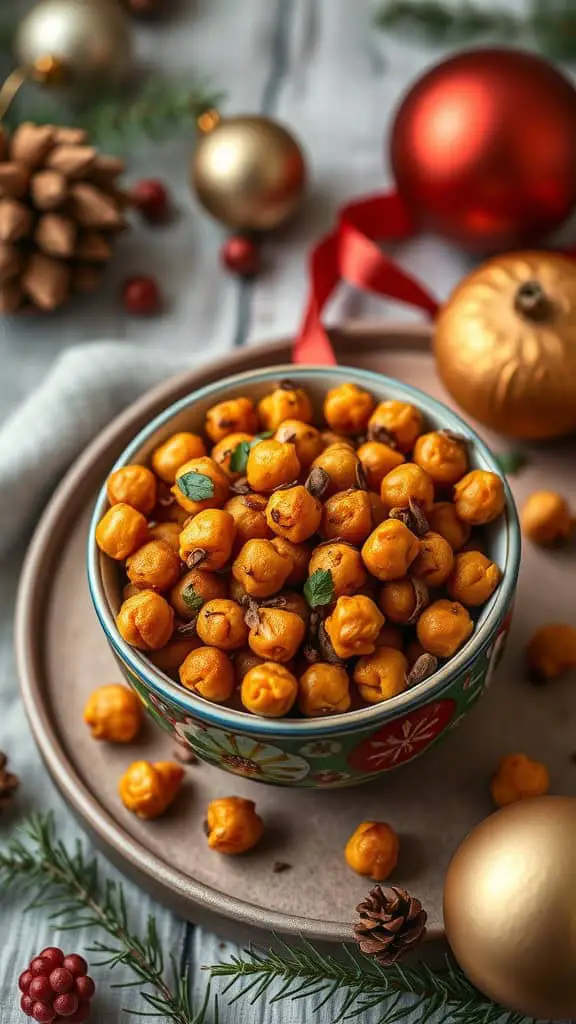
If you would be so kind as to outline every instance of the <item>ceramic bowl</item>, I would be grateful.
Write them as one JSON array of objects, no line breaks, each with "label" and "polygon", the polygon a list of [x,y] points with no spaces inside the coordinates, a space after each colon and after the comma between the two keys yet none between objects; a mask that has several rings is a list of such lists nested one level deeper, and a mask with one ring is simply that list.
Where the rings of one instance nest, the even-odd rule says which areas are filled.
[{"label": "ceramic bowl", "polygon": [[[308,788],[348,786],[375,778],[421,755],[457,725],[485,690],[501,655],[510,622],[520,558],[520,533],[513,498],[505,480],[506,511],[488,530],[489,553],[503,571],[503,580],[490,600],[482,609],[473,635],[452,660],[424,682],[381,704],[322,719],[264,719],[204,700],[183,689],[151,664],[145,655],[125,644],[114,623],[121,599],[117,567],[99,552],[94,539],[96,525],[108,507],[104,485],[97,499],[90,528],[88,548],[88,578],[93,603],[106,638],[127,681],[136,690],[152,717],[202,759],[227,771],[268,784]],[[177,430],[201,431],[206,409],[218,402],[242,393],[258,400],[277,380],[289,377],[308,391],[319,413],[325,391],[343,382],[354,382],[370,391],[378,401],[393,398],[408,401],[421,409],[428,429],[449,429],[468,438],[471,466],[502,473],[493,455],[466,423],[445,406],[415,388],[377,373],[345,367],[325,368],[282,366],[267,370],[240,374],[202,388],[166,409],[135,437],[111,470],[130,463],[147,461],[153,449]]]}]

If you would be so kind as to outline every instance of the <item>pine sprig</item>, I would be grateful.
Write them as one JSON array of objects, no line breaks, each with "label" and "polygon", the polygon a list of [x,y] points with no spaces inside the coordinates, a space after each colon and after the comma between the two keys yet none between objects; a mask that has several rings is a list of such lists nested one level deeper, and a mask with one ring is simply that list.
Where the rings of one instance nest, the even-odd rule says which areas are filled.
[{"label": "pine sprig", "polygon": [[[188,967],[181,972],[174,956],[170,957],[167,971],[154,917],[149,917],[145,934],[141,937],[131,931],[122,884],[101,877],[96,859],[87,857],[78,842],[72,854],[56,837],[52,815],[33,817],[23,829],[24,839],[13,839],[0,854],[0,893],[6,892],[16,883],[19,891],[31,896],[27,909],[50,908],[50,917],[62,930],[73,930],[84,927],[102,929],[112,941],[95,941],[89,951],[102,957],[95,966],[126,965],[135,976],[135,982],[117,985],[113,987],[128,987],[134,984],[147,986],[141,994],[150,1012],[138,1011],[138,1016],[165,1016],[176,1024],[204,1024],[210,995],[208,991],[203,1005],[196,1012],[191,1001]],[[167,979],[171,973],[172,987]]]},{"label": "pine sprig", "polygon": [[356,1019],[361,1021],[365,1013],[378,1008],[381,1012],[376,1024],[397,1024],[417,1010],[419,1024],[426,1024],[438,1014],[446,1015],[455,1024],[531,1024],[526,1017],[507,1011],[492,1002],[478,991],[454,963],[447,957],[444,971],[436,972],[421,962],[417,967],[402,967],[399,963],[384,968],[371,959],[359,956],[347,946],[342,946],[342,958],[324,954],[307,941],[301,939],[302,946],[292,947],[279,940],[280,950],[259,951],[252,948],[226,962],[208,968],[211,978],[229,979],[223,990],[224,995],[236,988],[230,1003],[248,995],[251,1004],[266,995],[267,1004],[316,997],[315,1013],[330,1000],[335,999],[335,1008],[331,1017],[332,1024]]}]

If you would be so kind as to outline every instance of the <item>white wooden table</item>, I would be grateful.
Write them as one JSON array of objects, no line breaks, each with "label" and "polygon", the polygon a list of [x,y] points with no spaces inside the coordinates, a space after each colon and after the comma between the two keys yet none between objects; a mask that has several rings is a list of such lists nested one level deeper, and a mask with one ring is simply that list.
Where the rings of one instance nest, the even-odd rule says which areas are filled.
[{"label": "white wooden table", "polygon": [[[179,213],[172,224],[162,229],[137,228],[123,239],[103,292],[51,318],[0,321],[0,420],[41,380],[60,351],[71,344],[105,338],[136,341],[143,348],[161,345],[182,353],[205,352],[208,359],[234,346],[259,343],[297,329],[306,292],[306,255],[311,242],[331,225],[337,206],[346,199],[382,189],[390,183],[384,144],[393,108],[406,86],[441,55],[425,48],[384,37],[373,27],[369,0],[179,0],[176,11],[163,22],[137,28],[138,50],[143,60],[183,76],[195,70],[206,75],[229,96],[223,110],[236,113],[266,112],[289,123],[306,148],[312,179],[308,200],[298,220],[265,246],[266,269],[254,283],[242,284],[219,268],[218,253],[224,233],[204,215],[189,192],[187,168],[194,130],[159,147],[144,146],[132,156],[131,177],[163,177],[171,190]],[[16,688],[11,642],[11,617],[22,550],[16,550],[0,566],[0,749],[7,749],[23,781],[18,813],[54,806],[63,838],[71,838],[77,830],[46,776],[27,731]],[[17,895],[0,906],[0,1024],[19,1021],[17,977],[31,956],[45,945],[64,940],[39,913],[23,916]],[[432,291],[443,298],[466,268],[465,258],[438,239],[425,238],[405,246],[400,255],[405,265],[425,280]],[[205,981],[199,967],[227,954],[216,939],[178,921],[156,907],[163,947],[192,962],[194,988],[202,991]],[[139,272],[156,274],[167,297],[167,313],[155,319],[136,319],[125,315],[117,298],[123,276]],[[332,320],[361,316],[413,318],[415,313],[349,292],[339,295],[328,311]],[[309,1020],[309,1010],[303,1005],[249,1008],[240,1003],[222,1013],[224,1024],[246,1021],[249,1014],[269,1024]],[[100,971],[101,993],[93,1019],[101,1024],[119,1021],[119,1006],[140,1007],[134,988],[123,995],[105,990],[107,972]],[[132,922],[141,926],[150,910],[150,900],[128,886]],[[65,944],[81,951],[91,937],[76,934],[66,937]],[[0,842],[16,818],[11,814],[0,823]],[[321,1018],[327,1024],[333,1019],[327,1007]]]}]

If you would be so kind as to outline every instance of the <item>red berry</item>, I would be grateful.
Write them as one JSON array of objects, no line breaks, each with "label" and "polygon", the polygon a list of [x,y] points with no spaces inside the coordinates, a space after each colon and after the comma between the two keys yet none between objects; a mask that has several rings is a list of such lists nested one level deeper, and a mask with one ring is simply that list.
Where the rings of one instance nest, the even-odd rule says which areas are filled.
[{"label": "red berry", "polygon": [[18,985],[21,992],[26,993],[32,980],[34,976],[30,970],[28,969],[20,975],[18,981]]},{"label": "red berry", "polygon": [[53,1002],[53,1009],[59,1016],[68,1017],[75,1013],[78,1008],[79,1001],[76,995],[70,992],[56,996],[58,997]]},{"label": "red berry", "polygon": [[42,957],[36,957],[30,962],[29,969],[34,976],[46,975],[46,976],[50,974],[53,968],[52,964],[49,960]]},{"label": "red berry", "polygon": [[29,1016],[31,1016],[34,1004],[34,1000],[28,995],[24,994],[21,999],[20,1005],[23,1012]]},{"label": "red berry", "polygon": [[151,223],[159,223],[167,219],[169,208],[169,198],[167,189],[161,181],[156,179],[149,179],[138,182],[132,190],[132,196],[139,211],[146,220]]},{"label": "red berry", "polygon": [[85,1000],[90,1000],[93,996],[95,992],[95,984],[93,980],[90,976],[82,976],[75,979],[75,990],[80,999]]},{"label": "red berry", "polygon": [[137,315],[153,315],[161,309],[161,294],[156,280],[150,276],[141,275],[131,277],[125,281],[123,288],[123,300],[125,309],[130,313]]},{"label": "red berry", "polygon": [[60,994],[69,992],[74,988],[75,980],[73,975],[70,971],[63,967],[58,967],[53,970],[49,977],[49,982],[51,986],[53,993]]},{"label": "red berry", "polygon": [[53,992],[49,977],[44,975],[36,976],[31,982],[27,993],[36,1001],[48,1003],[51,1002],[54,993]]},{"label": "red berry", "polygon": [[84,958],[77,954],[70,954],[65,957],[62,966],[75,977],[86,975],[88,967],[87,963]]},{"label": "red berry", "polygon": [[39,957],[49,960],[53,968],[60,966],[64,959],[64,953],[59,947],[48,947],[40,952]]},{"label": "red berry", "polygon": [[55,1013],[52,1007],[46,1003],[37,1000],[33,1005],[31,1015],[34,1019],[42,1024],[51,1024],[55,1017]]},{"label": "red berry", "polygon": [[88,1017],[91,1009],[89,1001],[81,1001],[76,1012],[71,1016],[63,1019],[68,1024],[82,1024]]},{"label": "red berry", "polygon": [[251,277],[257,274],[260,268],[260,255],[258,247],[251,239],[244,236],[239,235],[229,237],[221,249],[221,261],[228,270],[243,277]]}]

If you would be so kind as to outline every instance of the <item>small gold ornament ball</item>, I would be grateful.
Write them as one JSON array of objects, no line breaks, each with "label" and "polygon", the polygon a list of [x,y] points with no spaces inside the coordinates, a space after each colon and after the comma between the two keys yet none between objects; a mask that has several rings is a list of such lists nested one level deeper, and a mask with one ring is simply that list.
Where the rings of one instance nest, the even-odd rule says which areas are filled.
[{"label": "small gold ornament ball", "polygon": [[96,84],[103,90],[124,80],[132,68],[132,40],[129,22],[118,0],[40,0],[21,21],[16,34],[15,51],[19,64],[33,75],[49,58],[56,59],[62,67],[62,84],[79,87]]},{"label": "small gold ornament ball", "polygon": [[538,1019],[551,1020],[576,1018],[576,798],[546,796],[514,803],[492,815],[475,828],[457,851],[448,869],[444,893],[444,914],[446,934],[457,961],[470,980],[487,996],[510,1010]]},{"label": "small gold ornament ball", "polygon": [[[306,182],[306,167],[302,151],[295,139],[284,127],[269,118],[261,116],[240,116],[207,121],[208,130],[200,136],[191,164],[191,184],[200,202],[209,213],[228,227],[237,230],[265,231],[278,227],[294,214],[302,198]],[[200,129],[204,119],[200,119]]]}]

